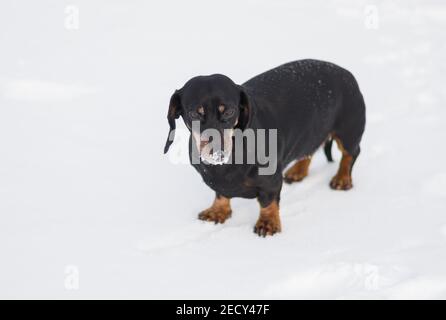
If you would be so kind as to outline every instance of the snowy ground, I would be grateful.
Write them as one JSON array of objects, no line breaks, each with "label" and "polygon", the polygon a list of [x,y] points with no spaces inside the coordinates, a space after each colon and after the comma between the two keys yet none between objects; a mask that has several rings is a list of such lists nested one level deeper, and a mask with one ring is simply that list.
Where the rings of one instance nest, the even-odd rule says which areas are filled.
[{"label": "snowy ground", "polygon": [[[446,118],[444,79],[446,71],[446,6],[437,1],[234,1],[165,1],[151,4],[147,1],[29,1],[1,0],[0,9],[0,298],[432,298],[446,298],[446,168],[445,164]],[[354,190],[347,192],[331,191],[327,185],[338,164],[327,164],[322,155],[317,153],[309,178],[300,184],[284,187],[281,206],[283,233],[262,240],[251,232],[258,214],[257,201],[236,199],[233,203],[233,218],[219,227],[196,220],[197,213],[212,203],[213,193],[189,165],[174,164],[162,152],[168,128],[165,118],[171,93],[196,74],[225,73],[239,83],[278,64],[301,58],[317,58],[331,61],[350,69],[356,76],[366,100],[368,121],[361,154],[354,171]],[[79,29],[73,29],[66,17],[74,11],[66,5],[75,5],[79,12]]]}]

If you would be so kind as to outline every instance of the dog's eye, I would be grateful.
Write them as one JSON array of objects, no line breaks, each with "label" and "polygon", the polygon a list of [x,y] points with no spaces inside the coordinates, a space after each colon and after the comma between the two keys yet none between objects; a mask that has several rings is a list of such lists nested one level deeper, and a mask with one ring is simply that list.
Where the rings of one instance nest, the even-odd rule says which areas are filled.
[{"label": "dog's eye", "polygon": [[200,115],[197,111],[193,110],[192,110],[188,112],[189,119],[190,118],[194,120],[200,119],[201,116]]},{"label": "dog's eye", "polygon": [[224,109],[222,113],[222,117],[223,119],[227,119],[231,118],[234,114],[235,113],[235,109],[233,108],[224,108]]},{"label": "dog's eye", "polygon": [[204,107],[203,106],[199,106],[196,110],[190,110],[188,113],[189,117],[194,120],[197,120],[203,117],[205,113]]}]

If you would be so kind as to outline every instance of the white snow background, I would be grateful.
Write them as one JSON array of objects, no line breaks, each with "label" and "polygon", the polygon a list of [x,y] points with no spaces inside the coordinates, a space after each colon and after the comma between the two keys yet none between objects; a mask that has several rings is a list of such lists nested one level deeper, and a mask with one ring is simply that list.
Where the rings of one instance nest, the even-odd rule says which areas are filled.
[{"label": "white snow background", "polygon": [[[2,0],[0,4],[0,298],[331,298],[446,298],[446,83],[446,5],[439,1],[234,1],[110,1]],[[233,217],[222,226],[196,220],[199,211],[209,206],[214,195],[189,164],[174,164],[162,151],[168,131],[166,116],[170,95],[190,78],[198,74],[224,73],[239,84],[259,73],[289,61],[306,58],[325,59],[347,68],[356,76],[367,105],[367,124],[360,156],[353,171],[354,189],[347,192],[333,191],[327,186],[339,163],[328,164],[319,151],[304,182],[283,187],[281,207],[283,233],[263,239],[251,232],[259,211],[256,200],[233,200]],[[72,12],[72,5],[79,13],[79,28],[72,29],[67,18]],[[77,280],[70,286],[73,269]]]}]

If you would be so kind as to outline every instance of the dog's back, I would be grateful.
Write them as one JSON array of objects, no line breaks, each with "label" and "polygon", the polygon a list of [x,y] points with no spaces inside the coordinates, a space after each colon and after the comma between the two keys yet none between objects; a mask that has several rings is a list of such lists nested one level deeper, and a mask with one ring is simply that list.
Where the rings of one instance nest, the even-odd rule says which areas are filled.
[{"label": "dog's back", "polygon": [[279,145],[279,153],[286,164],[293,160],[312,154],[330,135],[334,134],[343,140],[344,147],[354,155],[364,129],[365,121],[365,105],[356,80],[350,72],[332,63],[316,60],[300,60],[284,64],[265,72],[247,81],[243,85],[253,98],[256,104],[259,127],[271,128],[279,128],[281,137]]}]

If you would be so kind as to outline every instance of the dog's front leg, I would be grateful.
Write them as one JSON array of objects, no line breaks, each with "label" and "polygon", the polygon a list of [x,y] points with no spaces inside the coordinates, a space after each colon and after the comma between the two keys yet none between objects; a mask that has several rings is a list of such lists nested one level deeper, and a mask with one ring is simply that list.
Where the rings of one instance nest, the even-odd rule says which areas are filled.
[{"label": "dog's front leg", "polygon": [[261,206],[260,213],[259,217],[256,224],[254,228],[254,232],[260,236],[272,235],[281,231],[281,223],[279,213],[279,207],[280,191],[276,192],[270,193],[259,193],[258,200]]},{"label": "dog's front leg", "polygon": [[224,223],[231,215],[232,211],[230,205],[230,199],[218,194],[216,194],[214,201],[210,208],[203,211],[197,216],[201,220],[214,222],[215,224],[220,223]]}]

